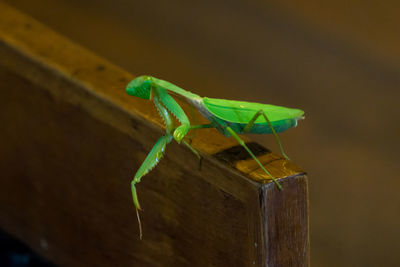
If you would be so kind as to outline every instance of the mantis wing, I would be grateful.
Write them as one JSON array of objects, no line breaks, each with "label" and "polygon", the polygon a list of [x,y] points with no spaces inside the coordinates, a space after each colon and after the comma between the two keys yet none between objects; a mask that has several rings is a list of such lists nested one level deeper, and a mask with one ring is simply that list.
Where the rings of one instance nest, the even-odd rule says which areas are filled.
[{"label": "mantis wing", "polygon": [[[220,119],[234,123],[238,123],[245,124],[252,120],[254,116],[258,111],[263,110],[268,117],[271,122],[274,122],[293,119],[294,120],[300,119],[304,116],[304,111],[298,109],[288,108],[280,106],[271,105],[240,101],[229,100],[209,98],[205,97],[203,100],[204,105],[210,113]],[[265,123],[265,119],[260,116],[254,123]]]}]

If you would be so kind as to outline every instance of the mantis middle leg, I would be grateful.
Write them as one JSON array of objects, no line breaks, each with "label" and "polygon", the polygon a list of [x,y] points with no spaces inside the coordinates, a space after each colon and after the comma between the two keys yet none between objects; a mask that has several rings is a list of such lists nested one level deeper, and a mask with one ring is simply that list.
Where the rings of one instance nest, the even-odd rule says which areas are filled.
[{"label": "mantis middle leg", "polygon": [[203,159],[202,157],[197,150],[194,149],[189,143],[184,140],[182,140],[182,143],[188,147],[198,158],[198,170],[201,170],[202,159]]},{"label": "mantis middle leg", "polygon": [[[189,137],[189,142],[187,142],[184,140],[181,141],[197,156],[199,161],[198,162],[198,170],[201,170],[202,158],[202,157],[197,150],[194,149],[191,145],[191,140]],[[210,128],[214,128],[215,126],[214,122],[209,124],[193,125],[192,124],[189,128],[189,130],[195,131],[199,129]]]},{"label": "mantis middle leg", "polygon": [[243,130],[244,133],[248,132],[254,124],[257,118],[261,115],[264,117],[272,132],[280,148],[281,153],[284,157],[285,158],[289,160],[289,158],[284,151],[284,150],[279,137],[275,130],[270,121],[263,110],[259,110],[245,127]]}]

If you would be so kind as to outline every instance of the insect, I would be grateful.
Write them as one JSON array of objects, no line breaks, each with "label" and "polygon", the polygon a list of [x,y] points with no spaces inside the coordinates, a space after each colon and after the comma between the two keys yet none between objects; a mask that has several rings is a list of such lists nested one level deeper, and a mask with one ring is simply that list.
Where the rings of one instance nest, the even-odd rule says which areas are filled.
[{"label": "insect", "polygon": [[[190,130],[195,130],[205,128],[216,128],[227,137],[231,136],[237,140],[257,163],[268,176],[273,180],[278,188],[282,190],[282,187],[276,179],[264,167],[238,135],[247,133],[266,134],[273,134],[278,142],[282,155],[288,159],[277,134],[297,125],[297,121],[304,118],[304,111],[296,109],[272,105],[230,100],[209,98],[200,96],[185,90],[169,82],[149,76],[140,76],[130,81],[126,88],[127,94],[141,98],[153,101],[166,127],[166,133],[160,137],[136,173],[131,183],[132,198],[135,206],[139,225],[140,235],[142,239],[142,229],[139,214],[140,206],[137,195],[135,185],[140,182],[141,178],[154,168],[163,156],[167,144],[173,140],[186,146],[199,158],[199,168],[201,164],[201,156],[184,138]],[[191,125],[187,116],[180,106],[171,95],[178,96],[182,98],[191,106],[195,108],[210,122],[209,124]],[[173,115],[181,125],[176,127]]]}]

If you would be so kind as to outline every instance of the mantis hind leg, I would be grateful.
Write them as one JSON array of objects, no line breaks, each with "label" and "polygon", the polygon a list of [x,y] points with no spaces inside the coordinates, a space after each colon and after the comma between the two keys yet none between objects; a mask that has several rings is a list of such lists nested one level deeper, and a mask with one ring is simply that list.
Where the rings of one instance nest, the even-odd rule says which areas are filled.
[{"label": "mantis hind leg", "polygon": [[255,122],[257,118],[261,115],[263,116],[271,130],[280,148],[281,153],[284,157],[285,158],[289,160],[289,158],[284,151],[282,144],[278,135],[275,130],[270,121],[263,110],[259,110],[245,127],[244,126],[243,132],[245,133],[249,131],[251,129]]},{"label": "mantis hind leg", "polygon": [[280,190],[282,190],[282,188],[281,184],[277,181],[275,177],[268,172],[257,158],[247,146],[241,138],[228,126],[226,128],[229,132],[238,142],[241,146],[243,146],[250,155],[258,164],[266,174],[270,177]]},{"label": "mantis hind leg", "polygon": [[136,191],[135,185],[140,182],[142,177],[155,167],[164,154],[166,145],[172,141],[172,135],[168,134],[161,137],[156,143],[136,173],[133,180],[131,182],[131,189],[133,201],[136,209],[137,217],[139,225],[140,239],[142,239],[142,232],[141,223],[138,210],[141,210]]}]

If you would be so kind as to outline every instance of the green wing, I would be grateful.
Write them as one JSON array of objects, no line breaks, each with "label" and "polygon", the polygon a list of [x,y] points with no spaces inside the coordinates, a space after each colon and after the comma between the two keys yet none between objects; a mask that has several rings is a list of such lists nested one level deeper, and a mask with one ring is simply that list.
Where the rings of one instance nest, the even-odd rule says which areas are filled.
[{"label": "green wing", "polygon": [[[288,108],[280,106],[240,101],[229,100],[209,98],[203,98],[203,102],[208,111],[218,118],[224,120],[235,123],[241,123],[245,124],[249,122],[259,110],[263,110],[268,117],[271,122],[292,119],[299,119],[303,117],[304,111],[298,109]],[[261,116],[254,123],[265,123],[265,119]]]}]

